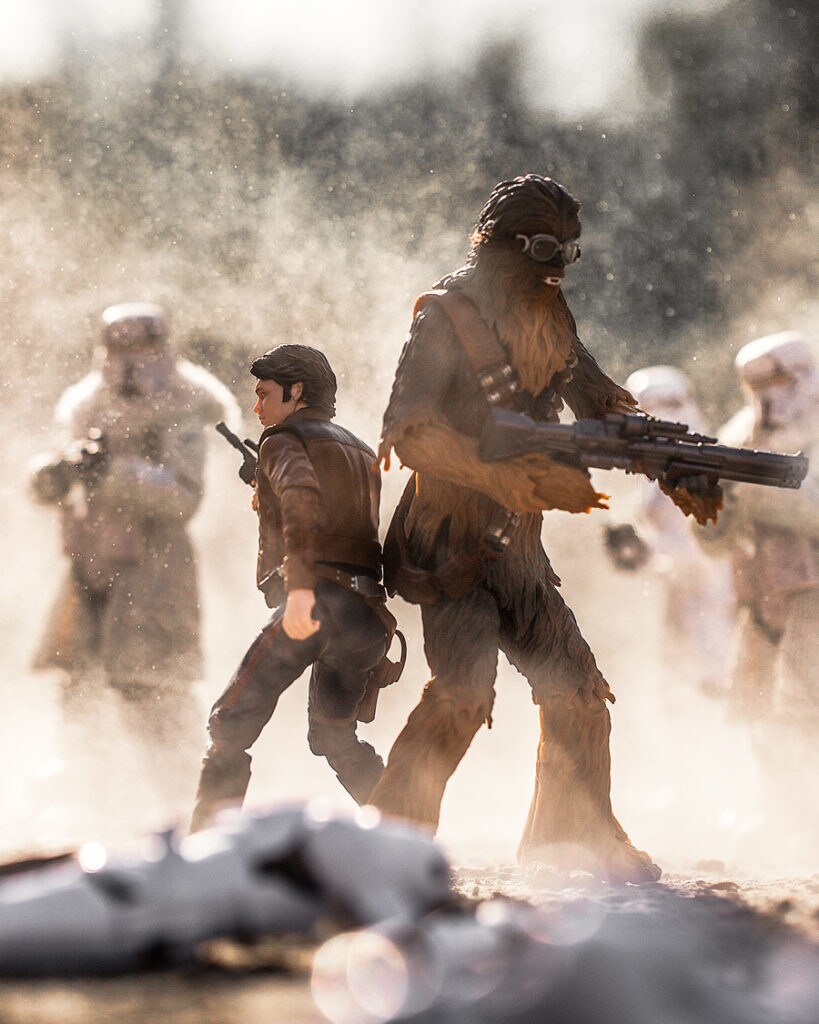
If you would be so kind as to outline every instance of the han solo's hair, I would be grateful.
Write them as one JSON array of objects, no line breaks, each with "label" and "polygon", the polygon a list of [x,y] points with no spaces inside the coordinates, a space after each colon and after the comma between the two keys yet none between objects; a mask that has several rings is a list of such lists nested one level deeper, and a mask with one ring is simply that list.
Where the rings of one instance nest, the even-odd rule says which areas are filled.
[{"label": "han solo's hair", "polygon": [[335,414],[335,399],[337,388],[336,377],[327,359],[322,352],[309,346],[294,344],[284,344],[266,352],[251,364],[250,373],[259,380],[273,380],[283,387],[286,401],[293,383],[301,382],[303,386],[302,399],[308,406],[322,410],[331,415]]}]

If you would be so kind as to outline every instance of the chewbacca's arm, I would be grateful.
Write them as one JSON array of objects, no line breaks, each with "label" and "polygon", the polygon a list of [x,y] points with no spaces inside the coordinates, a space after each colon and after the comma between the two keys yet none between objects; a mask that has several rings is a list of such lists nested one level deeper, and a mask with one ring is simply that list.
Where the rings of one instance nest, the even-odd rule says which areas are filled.
[{"label": "chewbacca's arm", "polygon": [[602,497],[593,489],[586,471],[551,462],[542,455],[528,455],[497,463],[485,463],[479,459],[477,439],[455,429],[441,411],[453,408],[461,398],[464,382],[470,380],[472,372],[462,348],[454,337],[450,321],[442,310],[431,304],[415,317],[408,341],[403,350],[385,419],[379,456],[388,463],[390,449],[394,448],[402,462],[422,474],[447,480],[483,493],[510,510],[524,512],[558,509],[575,512],[603,506]]},{"label": "chewbacca's arm", "polygon": [[459,433],[445,422],[432,421],[410,427],[396,443],[395,449],[403,464],[410,466],[422,475],[426,473],[481,492],[511,511],[528,512],[556,509],[572,512],[584,512],[596,507],[605,508],[604,496],[594,490],[586,471],[548,461],[542,455],[522,456],[502,462],[485,463],[479,459],[477,440]]},{"label": "chewbacca's arm", "polygon": [[614,382],[600,367],[592,355],[578,339],[573,346],[573,351],[578,361],[573,371],[572,380],[558,388],[560,395],[578,418],[594,418],[610,413],[632,413],[639,412],[636,400],[627,390]]},{"label": "chewbacca's arm", "polygon": [[595,418],[611,412],[637,413],[637,402],[627,390],[614,382],[601,368],[579,339],[575,320],[561,292],[556,299],[558,313],[563,317],[570,332],[574,337],[573,352],[577,360],[570,380],[558,386],[558,392],[577,418]]},{"label": "chewbacca's arm", "polygon": [[[561,292],[558,301],[560,311],[574,335],[573,352],[577,360],[570,379],[557,387],[558,392],[577,418],[595,418],[610,413],[637,413],[641,412],[636,401],[628,391],[609,378],[577,336],[576,322]],[[710,521],[716,522],[719,511],[723,506],[722,492],[718,490],[714,491],[702,487],[689,490],[681,486],[671,487],[660,483],[661,488],[685,515],[691,515],[701,526]]]}]

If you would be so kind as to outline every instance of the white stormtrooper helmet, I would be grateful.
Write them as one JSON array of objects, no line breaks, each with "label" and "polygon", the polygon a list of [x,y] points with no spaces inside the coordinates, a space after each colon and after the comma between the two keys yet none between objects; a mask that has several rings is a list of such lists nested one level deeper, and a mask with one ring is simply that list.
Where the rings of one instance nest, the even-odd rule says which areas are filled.
[{"label": "white stormtrooper helmet", "polygon": [[175,358],[167,343],[168,336],[167,317],[163,308],[152,303],[138,302],[118,304],[105,309],[101,318],[101,345],[96,355],[104,380],[113,391],[125,400],[137,400],[151,395],[166,384],[175,364]]},{"label": "white stormtrooper helmet", "polygon": [[641,408],[651,416],[657,419],[685,423],[692,432],[700,432],[704,429],[703,418],[690,381],[686,374],[674,367],[666,365],[656,365],[640,369],[631,374],[626,381],[626,387],[637,400]]},{"label": "white stormtrooper helmet", "polygon": [[795,331],[785,331],[755,339],[741,348],[736,357],[735,364],[741,384],[753,407],[756,425],[763,430],[779,430],[795,423],[814,410],[819,396],[819,377],[813,352],[805,336]]}]

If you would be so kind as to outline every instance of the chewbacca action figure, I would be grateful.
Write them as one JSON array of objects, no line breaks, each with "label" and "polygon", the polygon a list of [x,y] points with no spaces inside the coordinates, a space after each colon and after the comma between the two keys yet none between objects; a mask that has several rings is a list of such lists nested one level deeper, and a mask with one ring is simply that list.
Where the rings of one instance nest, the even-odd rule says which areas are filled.
[{"label": "chewbacca action figure", "polygon": [[[482,211],[466,265],[419,299],[385,416],[380,455],[386,461],[393,446],[402,462],[416,470],[391,524],[385,555],[389,590],[422,607],[425,649],[433,676],[390,753],[388,764],[369,801],[384,812],[436,827],[445,785],[483,723],[491,724],[498,650],[528,679],[540,711],[541,729],[534,796],[519,851],[520,860],[551,859],[545,848],[557,843],[583,846],[591,854],[585,866],[604,878],[633,881],[657,880],[661,870],[632,845],[610,808],[609,701],[615,700],[558,589],[559,582],[540,543],[542,509],[578,512],[605,505],[584,470],[552,462],[542,455],[525,455],[490,465],[478,457],[478,437],[492,405],[509,406],[541,421],[555,422],[564,400],[578,418],[635,410],[636,400],[604,374],[577,336],[575,322],[560,290],[565,267],[579,257],[579,204],[559,183],[532,173],[497,184]],[[675,501],[702,516],[697,497],[679,489]]]}]

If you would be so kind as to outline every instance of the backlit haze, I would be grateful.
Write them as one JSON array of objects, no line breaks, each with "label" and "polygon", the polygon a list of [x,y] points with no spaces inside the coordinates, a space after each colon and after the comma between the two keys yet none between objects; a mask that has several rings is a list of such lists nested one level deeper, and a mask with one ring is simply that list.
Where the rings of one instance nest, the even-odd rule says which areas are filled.
[{"label": "backlit haze", "polygon": [[[815,131],[805,3],[738,4],[584,0],[564,5],[513,0],[193,1],[155,5],[137,0],[0,0],[0,265],[0,336],[4,397],[0,553],[4,567],[0,669],[7,683],[0,768],[14,784],[0,823],[4,852],[131,835],[158,823],[163,814],[139,788],[139,773],[110,722],[98,732],[109,770],[102,781],[92,759],[77,776],[61,735],[54,678],[30,673],[29,659],[61,570],[56,514],[29,503],[26,463],[58,441],[51,419],[55,398],[87,368],[100,311],[109,303],[146,298],[169,308],[175,347],[219,375],[236,393],[254,430],[248,358],[282,341],[324,347],[340,378],[339,418],[374,445],[415,296],[460,263],[482,202],[497,179],[531,171],[553,174],[583,201],[583,259],[566,273],[566,292],[583,340],[618,381],[645,363],[674,362],[692,376],[713,429],[742,403],[731,365],[736,348],[758,334],[816,324],[810,143]],[[611,513],[547,514],[543,538],[570,603],[618,699],[613,711],[613,807],[636,843],[672,872],[719,861],[736,871],[808,871],[812,852],[794,807],[774,826],[751,739],[720,702],[697,693],[661,656],[659,599],[650,579],[615,572],[602,551],[602,525],[630,516],[630,480],[611,474],[597,486],[613,496]],[[464,862],[484,857],[512,861],[531,795],[538,727],[527,684],[501,659],[493,729],[482,730],[447,789],[440,836]],[[200,553],[207,674],[199,689],[205,715],[267,614],[253,584],[256,524],[231,451],[214,437],[207,497],[193,528]],[[351,804],[323,760],[310,756],[306,740],[306,679],[287,693],[255,750],[251,803],[320,793],[340,807]],[[426,680],[417,609],[394,603],[411,644],[403,681],[382,695],[379,717],[361,732],[385,755]],[[383,526],[406,476],[396,468],[384,477]]]},{"label": "backlit haze", "polygon": [[[684,4],[655,0],[579,0],[569,5],[556,5],[548,0],[326,0],[232,0],[182,0],[174,17],[182,53],[245,69],[274,68],[284,76],[316,89],[349,96],[423,75],[432,78],[454,72],[488,43],[525,32],[527,51],[523,77],[533,104],[576,114],[602,108],[633,112],[643,91],[634,68],[635,27],[644,12],[675,8],[691,12],[719,5],[719,0],[693,0]],[[93,55],[121,37],[151,39],[156,0],[30,0],[25,4],[2,0],[4,30],[0,39],[0,75],[29,78],[47,71],[58,58],[62,41],[69,37],[77,47]]]}]

